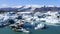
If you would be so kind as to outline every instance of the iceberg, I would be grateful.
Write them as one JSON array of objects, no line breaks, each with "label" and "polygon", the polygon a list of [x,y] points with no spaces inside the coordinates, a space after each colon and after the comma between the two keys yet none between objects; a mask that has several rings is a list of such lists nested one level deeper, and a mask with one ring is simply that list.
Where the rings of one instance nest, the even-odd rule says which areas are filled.
[{"label": "iceberg", "polygon": [[46,26],[43,24],[38,24],[36,28],[35,26],[35,30],[44,28]]}]

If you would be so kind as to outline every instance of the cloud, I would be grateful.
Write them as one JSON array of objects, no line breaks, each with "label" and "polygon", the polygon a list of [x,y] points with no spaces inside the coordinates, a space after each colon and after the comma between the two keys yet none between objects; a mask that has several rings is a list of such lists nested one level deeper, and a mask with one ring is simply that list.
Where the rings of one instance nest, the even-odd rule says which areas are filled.
[{"label": "cloud", "polygon": [[32,6],[30,5],[25,5],[24,9],[25,8],[28,8]]},{"label": "cloud", "polygon": [[44,6],[45,5],[32,5],[32,7],[40,8]]},{"label": "cloud", "polygon": [[54,7],[54,5],[46,5],[46,7]]},{"label": "cloud", "polygon": [[12,6],[12,8],[19,8],[23,6],[18,5],[16,6]]},{"label": "cloud", "polygon": [[0,4],[0,8],[5,8],[9,7],[14,8],[19,8],[23,6],[19,5],[12,5],[4,4]]},{"label": "cloud", "polygon": [[3,7],[7,7],[9,5],[5,4],[2,4]]},{"label": "cloud", "polygon": [[8,4],[1,4],[0,6],[1,8],[8,7]]}]

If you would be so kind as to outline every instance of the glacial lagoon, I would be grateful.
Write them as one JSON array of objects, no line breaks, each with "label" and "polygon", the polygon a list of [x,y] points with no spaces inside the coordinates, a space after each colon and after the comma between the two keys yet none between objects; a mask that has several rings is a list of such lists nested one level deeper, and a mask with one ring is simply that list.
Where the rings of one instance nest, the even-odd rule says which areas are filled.
[{"label": "glacial lagoon", "polygon": [[30,33],[26,33],[20,32],[16,32],[12,30],[7,26],[8,27],[0,28],[0,34],[60,34],[60,26],[49,26],[49,28],[45,29],[44,29],[40,30],[42,29],[34,30],[32,29]]},{"label": "glacial lagoon", "polygon": [[[47,20],[43,17],[42,18],[44,18],[44,19],[41,19],[41,15],[39,15],[41,13],[37,12],[38,15],[35,15],[38,16],[38,15],[40,16],[40,19],[39,19],[35,17],[35,18],[37,20],[36,22],[38,23],[39,21],[42,21],[41,23],[46,24],[46,26],[47,28],[44,29],[37,29],[36,31],[35,29],[29,29],[30,32],[29,33],[26,33],[26,32],[17,32],[11,29],[9,26],[4,27],[0,28],[0,32],[1,34],[60,34],[60,25],[57,25],[60,24],[60,22],[57,21],[55,18],[57,17],[54,18],[50,18],[53,16],[49,17]],[[27,16],[27,20],[29,20]],[[46,20],[47,22],[43,21]],[[24,17],[25,15],[23,15]],[[7,16],[5,18],[7,18]],[[53,21],[51,19],[53,19]],[[49,14],[51,15],[50,13]],[[30,18],[31,16],[29,17]],[[3,22],[4,23],[5,21]],[[56,21],[56,24],[55,21]],[[10,17],[9,15],[8,15]],[[50,22],[52,22],[50,23]],[[38,14],[39,13],[39,14]],[[25,17],[26,18],[26,17]],[[14,19],[13,19],[14,20]],[[48,21],[47,20],[48,20]],[[32,22],[33,22],[33,21]],[[57,22],[58,22],[58,23]],[[34,23],[33,24],[34,24]]]}]

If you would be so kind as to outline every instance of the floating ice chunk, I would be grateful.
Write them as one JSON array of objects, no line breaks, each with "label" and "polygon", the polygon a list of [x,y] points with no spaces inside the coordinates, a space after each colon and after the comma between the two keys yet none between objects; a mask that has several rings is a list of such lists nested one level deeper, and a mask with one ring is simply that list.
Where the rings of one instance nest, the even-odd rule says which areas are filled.
[{"label": "floating ice chunk", "polygon": [[30,32],[28,31],[24,29],[23,28],[23,32],[28,33]]},{"label": "floating ice chunk", "polygon": [[36,16],[43,15],[39,12],[37,12],[33,15]]},{"label": "floating ice chunk", "polygon": [[35,30],[40,29],[45,27],[45,25],[43,24],[38,24],[36,28],[35,26]]},{"label": "floating ice chunk", "polygon": [[48,16],[50,17],[46,17],[46,21],[47,23],[51,23],[54,24],[59,23],[57,19],[56,20],[56,16],[52,17],[54,16]]},{"label": "floating ice chunk", "polygon": [[31,25],[34,25],[34,22],[31,22]]},{"label": "floating ice chunk", "polygon": [[37,17],[36,21],[40,21],[39,17],[38,19]]},{"label": "floating ice chunk", "polygon": [[40,20],[47,20],[44,18],[40,18]]},{"label": "floating ice chunk", "polygon": [[9,19],[9,17],[5,16],[4,19],[5,20]]},{"label": "floating ice chunk", "polygon": [[35,16],[34,15],[33,19],[37,19],[39,17]]},{"label": "floating ice chunk", "polygon": [[25,19],[28,21],[29,21],[32,19],[30,18]]}]

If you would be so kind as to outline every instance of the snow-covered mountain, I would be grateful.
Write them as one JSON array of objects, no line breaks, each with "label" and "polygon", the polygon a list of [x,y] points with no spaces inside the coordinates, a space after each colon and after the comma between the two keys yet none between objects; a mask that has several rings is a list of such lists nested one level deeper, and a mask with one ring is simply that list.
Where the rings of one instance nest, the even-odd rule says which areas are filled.
[{"label": "snow-covered mountain", "polygon": [[48,6],[40,5],[25,5],[23,6],[16,6],[5,8],[0,8],[0,12],[3,11],[22,11],[20,12],[25,11],[32,11],[37,12],[37,11],[41,12],[52,11],[60,11],[60,7],[57,7],[53,5],[46,5]]}]

